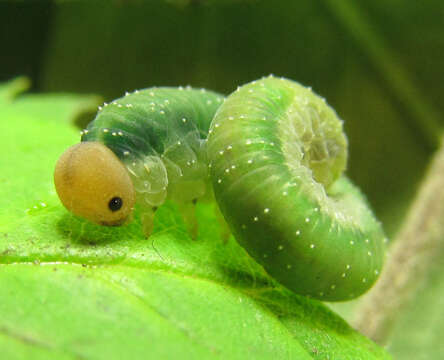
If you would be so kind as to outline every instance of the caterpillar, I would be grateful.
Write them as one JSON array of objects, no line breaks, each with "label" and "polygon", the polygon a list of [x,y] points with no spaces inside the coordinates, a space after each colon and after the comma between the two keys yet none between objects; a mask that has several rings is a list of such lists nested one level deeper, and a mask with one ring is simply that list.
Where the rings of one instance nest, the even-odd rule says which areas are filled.
[{"label": "caterpillar", "polygon": [[364,196],[343,174],[347,159],[347,141],[342,128],[342,121],[324,99],[294,81],[270,76],[243,86],[226,98],[212,91],[177,88],[151,88],[129,94],[101,108],[95,120],[83,131],[82,142],[69,148],[58,161],[54,175],[57,193],[67,209],[78,215],[103,225],[121,225],[129,220],[136,201],[142,206],[144,232],[149,236],[152,230],[155,210],[168,198],[177,203],[190,232],[194,235],[198,226],[192,209],[196,199],[214,196],[224,217],[236,239],[255,260],[276,280],[296,293],[327,301],[343,301],[357,297],[369,289],[380,273],[384,257],[384,234],[380,224],[374,217]]}]

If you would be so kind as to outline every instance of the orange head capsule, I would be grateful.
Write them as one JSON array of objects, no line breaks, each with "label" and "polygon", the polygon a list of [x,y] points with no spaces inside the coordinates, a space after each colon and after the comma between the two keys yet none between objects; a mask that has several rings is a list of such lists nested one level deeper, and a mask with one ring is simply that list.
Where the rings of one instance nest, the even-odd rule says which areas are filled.
[{"label": "orange head capsule", "polygon": [[124,165],[110,149],[101,143],[97,142],[82,142],[69,148],[62,154],[57,163],[54,174],[54,179],[56,190],[61,201],[66,208],[74,214],[101,225],[116,226],[126,222],[133,210],[135,202],[135,191],[129,175]]}]

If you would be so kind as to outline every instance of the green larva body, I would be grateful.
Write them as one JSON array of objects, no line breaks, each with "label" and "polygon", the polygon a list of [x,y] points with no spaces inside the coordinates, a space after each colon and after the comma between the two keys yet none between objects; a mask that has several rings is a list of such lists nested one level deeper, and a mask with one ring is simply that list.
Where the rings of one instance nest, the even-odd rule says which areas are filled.
[{"label": "green larva body", "polygon": [[137,196],[137,202],[144,207],[144,211],[151,214],[148,218],[148,234],[152,229],[153,211],[168,198],[183,204],[187,204],[205,195],[208,185],[208,169],[204,145],[212,118],[223,100],[222,95],[203,89],[193,89],[189,87],[181,88],[154,88],[138,90],[101,107],[96,117],[83,132],[82,141],[98,141],[110,148],[124,164],[130,174]]},{"label": "green larva body", "polygon": [[380,272],[384,256],[384,235],[379,224],[374,218],[363,196],[342,174],[346,164],[347,142],[342,130],[342,123],[332,109],[308,89],[292,81],[270,77],[244,86],[224,100],[221,95],[209,91],[186,88],[154,88],[136,91],[101,107],[96,118],[83,132],[82,141],[99,141],[111,149],[124,164],[129,173],[145,216],[143,220],[146,235],[151,234],[155,209],[168,198],[177,202],[190,231],[195,230],[196,223],[191,203],[209,193],[209,169],[217,202],[236,239],[274,278],[296,293],[330,301],[341,301],[357,297],[371,287]]},{"label": "green larva body", "polygon": [[275,279],[296,293],[327,301],[342,301],[356,297],[368,290],[376,280],[383,264],[384,254],[384,235],[380,225],[374,218],[363,196],[342,173],[346,164],[347,141],[342,131],[342,122],[324,100],[308,89],[292,81],[270,77],[243,86],[229,96],[217,112],[211,126],[207,144],[208,159],[215,196],[221,210],[237,240]]}]

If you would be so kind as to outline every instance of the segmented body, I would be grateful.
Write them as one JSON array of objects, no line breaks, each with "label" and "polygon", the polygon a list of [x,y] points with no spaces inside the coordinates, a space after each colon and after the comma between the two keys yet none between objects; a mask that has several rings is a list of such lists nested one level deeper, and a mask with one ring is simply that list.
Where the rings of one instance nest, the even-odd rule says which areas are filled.
[{"label": "segmented body", "polygon": [[343,174],[347,157],[347,141],[342,129],[342,122],[324,100],[306,88],[292,81],[270,77],[243,86],[224,100],[221,95],[209,91],[186,88],[153,88],[134,92],[103,106],[95,119],[83,133],[82,141],[85,146],[74,145],[61,156],[55,171],[56,187],[64,205],[77,214],[100,224],[117,225],[124,223],[133,209],[134,197],[142,207],[142,221],[146,236],[152,233],[155,210],[168,198],[176,202],[192,235],[196,235],[197,225],[194,213],[195,200],[213,192],[222,213],[237,241],[276,279],[294,292],[323,300],[338,301],[354,298],[368,290],[378,277],[384,258],[384,235],[380,225],[373,216],[364,197]]},{"label": "segmented body", "polygon": [[228,97],[216,114],[211,126],[207,147],[211,176],[217,201],[223,214],[236,238],[257,261],[262,264],[268,273],[295,292],[324,300],[339,301],[356,297],[368,290],[377,278],[383,264],[384,252],[384,235],[380,225],[374,218],[362,194],[342,175],[346,162],[347,141],[342,131],[342,122],[324,100],[306,88],[292,81],[270,77],[243,86]]},{"label": "segmented body", "polygon": [[[95,119],[83,132],[82,141],[98,141],[110,148],[126,166],[134,185],[138,201],[144,208],[149,233],[152,226],[152,212],[168,198],[178,202],[185,208],[192,200],[202,197],[208,189],[208,171],[206,155],[203,147],[211,121],[217,109],[223,101],[223,97],[215,92],[188,88],[153,88],[136,91],[103,106],[99,111]],[[193,217],[190,213],[185,217]]]}]

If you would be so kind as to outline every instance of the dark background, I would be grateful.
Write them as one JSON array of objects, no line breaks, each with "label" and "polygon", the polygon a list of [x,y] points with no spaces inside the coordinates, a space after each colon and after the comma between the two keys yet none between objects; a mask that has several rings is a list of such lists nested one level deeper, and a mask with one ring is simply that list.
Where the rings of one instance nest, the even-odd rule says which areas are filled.
[{"label": "dark background", "polygon": [[395,233],[430,159],[439,142],[443,118],[444,70],[444,1],[421,2],[398,0],[339,1],[325,0],[316,2],[287,0],[261,1],[183,0],[111,1],[48,1],[0,2],[0,82],[25,74],[31,79],[33,92],[67,92],[100,94],[107,100],[121,96],[126,91],[152,86],[183,85],[202,86],[229,94],[239,85],[271,73],[293,79],[311,87],[326,98],[344,120],[350,146],[349,176],[363,189],[391,236]]}]

